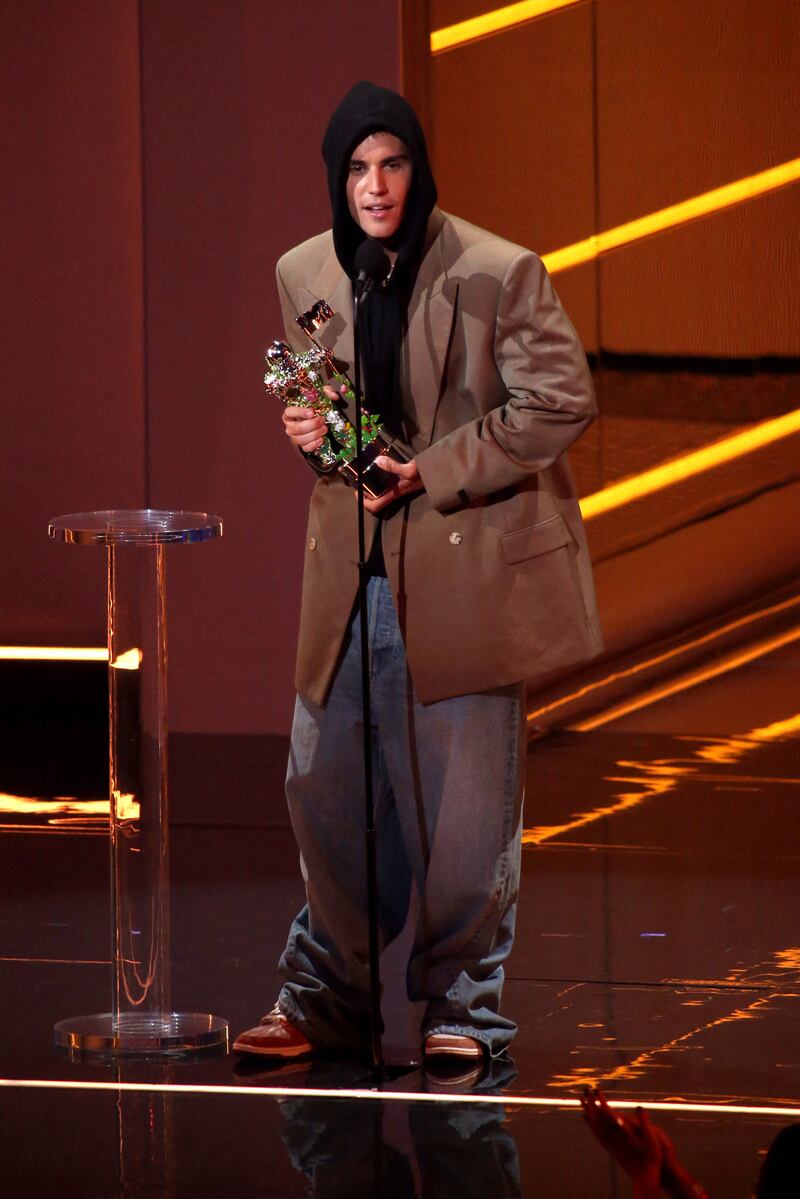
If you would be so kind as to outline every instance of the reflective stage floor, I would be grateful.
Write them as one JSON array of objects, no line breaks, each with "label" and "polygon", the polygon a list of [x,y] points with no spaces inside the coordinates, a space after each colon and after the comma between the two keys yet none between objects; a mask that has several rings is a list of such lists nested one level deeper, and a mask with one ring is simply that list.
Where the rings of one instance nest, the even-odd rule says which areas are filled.
[{"label": "reflective stage floor", "polygon": [[[0,1193],[4,1195],[481,1196],[613,1197],[629,1195],[630,1185],[591,1137],[576,1104],[582,1085],[597,1082],[614,1102],[643,1105],[673,1139],[685,1163],[715,1197],[749,1196],[770,1140],[800,1112],[800,1020],[798,667],[800,651],[791,647],[584,733],[564,731],[530,743],[523,886],[515,950],[509,966],[504,1010],[520,1024],[512,1059],[472,1086],[447,1086],[420,1070],[414,1017],[402,1000],[402,944],[384,961],[389,1079],[377,1092],[363,1063],[323,1060],[274,1069],[216,1053],[170,1063],[73,1061],[52,1046],[52,1024],[63,1017],[109,1009],[108,853],[101,815],[9,801],[78,793],[70,781],[37,792],[31,781],[48,773],[44,757],[0,785],[6,796],[0,849],[0,996]],[[283,744],[244,739],[177,739],[172,756],[173,998],[175,1007],[223,1014],[237,1032],[272,1006],[277,984],[275,965],[290,918],[302,900],[302,884],[280,797]]]}]

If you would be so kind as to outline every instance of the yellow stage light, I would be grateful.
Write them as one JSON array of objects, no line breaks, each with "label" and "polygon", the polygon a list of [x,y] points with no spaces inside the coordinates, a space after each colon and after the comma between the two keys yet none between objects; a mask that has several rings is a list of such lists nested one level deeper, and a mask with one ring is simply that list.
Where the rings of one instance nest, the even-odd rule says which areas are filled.
[{"label": "yellow stage light", "polygon": [[793,596],[787,600],[738,618],[711,632],[682,643],[670,649],[585,684],[575,691],[550,702],[530,712],[527,717],[528,723],[534,723],[552,711],[583,698],[608,686],[654,668],[674,658],[706,645],[748,625],[776,614],[785,612],[800,604],[800,596]]},{"label": "yellow stage light", "polygon": [[782,416],[762,422],[750,428],[659,465],[583,498],[579,503],[584,519],[589,520],[609,510],[617,508],[652,493],[723,464],[786,437],[800,432],[800,408]]},{"label": "yellow stage light", "polygon": [[108,661],[108,649],[97,647],[4,646],[0,646],[0,660],[72,661]]},{"label": "yellow stage light", "polygon": [[132,648],[116,657],[111,663],[112,668],[126,670],[137,670],[140,668],[143,656],[142,651],[138,648]]},{"label": "yellow stage light", "polygon": [[743,666],[768,654],[800,640],[800,626],[724,657],[709,665],[698,668],[677,679],[615,705],[603,712],[570,725],[571,731],[584,732],[600,727],[629,714]]},{"label": "yellow stage light", "polygon": [[11,813],[29,815],[80,814],[81,815],[97,815],[109,817],[109,800],[88,800],[75,797],[55,797],[47,800],[38,798],[0,793],[0,813]]},{"label": "yellow stage light", "polygon": [[594,259],[604,252],[615,249],[654,234],[745,201],[800,180],[800,157],[722,186],[654,212],[542,256],[546,268],[552,274]]},{"label": "yellow stage light", "polygon": [[114,812],[115,816],[118,821],[129,820],[127,821],[139,820],[141,813],[141,808],[133,793],[123,793],[115,789],[112,792],[114,803]]},{"label": "yellow stage light", "polygon": [[574,5],[580,0],[522,0],[522,2],[513,3],[432,32],[430,36],[431,53],[435,54],[452,49],[469,42],[491,35],[559,9]]}]

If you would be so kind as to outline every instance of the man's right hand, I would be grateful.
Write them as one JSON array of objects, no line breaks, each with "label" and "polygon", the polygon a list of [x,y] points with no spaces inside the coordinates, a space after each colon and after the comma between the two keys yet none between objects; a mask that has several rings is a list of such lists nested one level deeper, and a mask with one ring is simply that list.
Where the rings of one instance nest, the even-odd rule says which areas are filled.
[{"label": "man's right hand", "polygon": [[[309,407],[288,405],[283,409],[282,418],[286,434],[295,446],[307,454],[320,448],[327,430],[327,425],[324,417],[313,412]],[[336,392],[326,386],[325,391],[331,398],[336,399]],[[314,393],[310,393],[308,398],[315,399]]]}]

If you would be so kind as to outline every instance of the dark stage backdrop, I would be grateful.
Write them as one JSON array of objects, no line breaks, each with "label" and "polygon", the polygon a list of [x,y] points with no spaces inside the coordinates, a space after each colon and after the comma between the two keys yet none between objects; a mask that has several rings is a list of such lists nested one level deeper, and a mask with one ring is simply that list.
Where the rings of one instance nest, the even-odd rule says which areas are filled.
[{"label": "dark stage backdrop", "polygon": [[104,641],[103,565],[101,552],[47,543],[47,518],[67,511],[143,505],[211,510],[226,519],[221,543],[175,549],[168,556],[171,727],[178,731],[237,733],[285,732],[289,725],[306,504],[312,476],[286,445],[277,410],[264,406],[262,349],[282,330],[274,286],[274,264],[280,253],[327,224],[326,189],[319,147],[326,117],[345,90],[365,75],[386,86],[400,86],[399,16],[397,2],[292,7],[265,0],[81,0],[14,0],[0,8],[3,187],[3,327],[4,339],[2,515],[4,583],[0,591],[0,643],[101,645]]}]

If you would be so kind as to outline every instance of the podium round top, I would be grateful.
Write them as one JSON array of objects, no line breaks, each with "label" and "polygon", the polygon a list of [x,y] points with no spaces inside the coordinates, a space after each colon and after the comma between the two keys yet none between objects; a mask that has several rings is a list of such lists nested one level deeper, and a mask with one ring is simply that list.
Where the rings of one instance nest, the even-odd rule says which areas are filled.
[{"label": "podium round top", "polygon": [[133,510],[111,510],[69,514],[54,518],[49,522],[48,533],[51,539],[74,544],[129,544],[148,545],[205,541],[222,536],[223,527],[221,518],[206,513],[149,509]]}]

